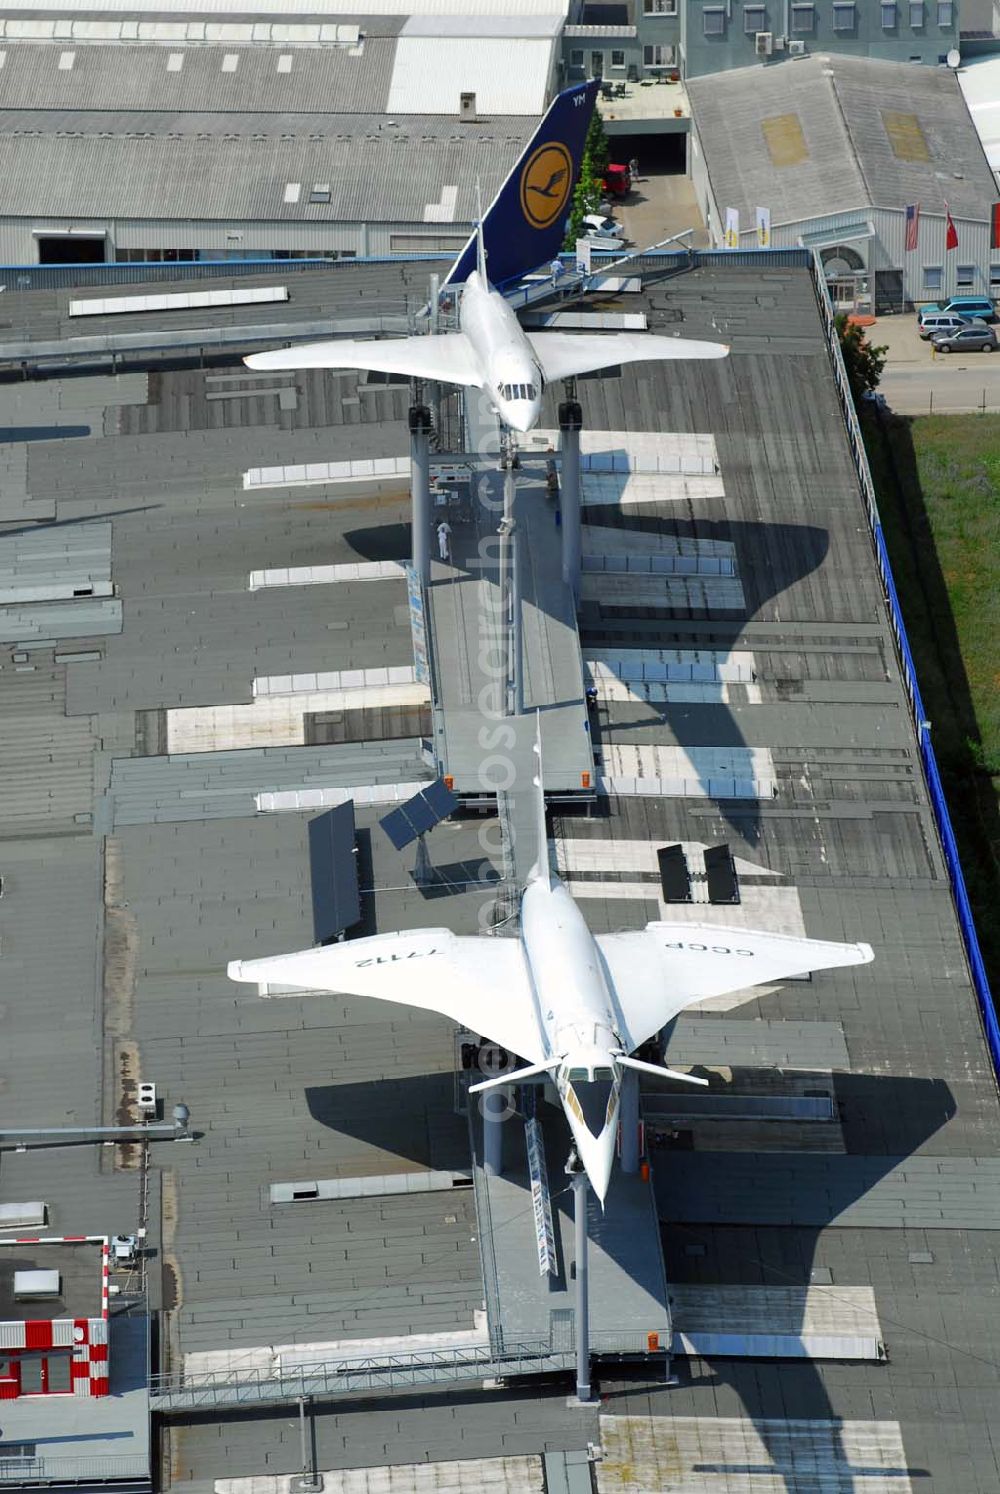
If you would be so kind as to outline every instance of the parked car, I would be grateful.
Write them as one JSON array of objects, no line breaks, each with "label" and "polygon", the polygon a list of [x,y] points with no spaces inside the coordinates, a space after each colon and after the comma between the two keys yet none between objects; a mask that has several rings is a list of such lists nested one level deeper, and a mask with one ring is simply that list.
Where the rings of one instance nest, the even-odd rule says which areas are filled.
[{"label": "parked car", "polygon": [[865,390],[860,397],[863,404],[876,411],[888,411],[888,403],[884,394],[877,390]]},{"label": "parked car", "polygon": [[632,187],[632,183],[630,167],[626,164],[610,163],[606,169],[603,180],[603,185],[605,192],[614,197],[622,197],[628,194]]},{"label": "parked car", "polygon": [[972,318],[960,314],[956,312],[928,312],[926,316],[922,314],[918,326],[918,333],[921,339],[926,341],[939,334],[949,334],[969,325]]},{"label": "parked car", "polygon": [[997,347],[997,337],[994,330],[981,321],[975,321],[955,331],[938,333],[931,338],[932,346],[938,351],[943,353],[976,351],[991,352]]},{"label": "parked car", "polygon": [[621,228],[612,217],[599,213],[592,213],[584,216],[583,221],[584,228],[587,234],[596,234],[607,237],[619,238],[623,237]]},{"label": "parked car", "polygon": [[998,318],[994,302],[988,296],[954,296],[942,302],[930,303],[920,308],[917,319],[922,322],[925,316],[941,313],[953,313],[963,316],[966,320],[977,318],[990,323],[996,322]]}]

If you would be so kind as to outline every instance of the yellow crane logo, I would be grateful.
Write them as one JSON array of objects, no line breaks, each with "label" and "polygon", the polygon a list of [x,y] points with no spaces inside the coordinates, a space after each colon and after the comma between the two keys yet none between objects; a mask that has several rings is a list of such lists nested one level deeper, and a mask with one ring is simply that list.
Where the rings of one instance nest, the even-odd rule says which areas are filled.
[{"label": "yellow crane logo", "polygon": [[531,156],[523,168],[520,184],[520,200],[524,217],[533,228],[541,230],[550,227],[564,210],[572,188],[573,166],[571,153],[563,143],[550,141],[540,146]]}]

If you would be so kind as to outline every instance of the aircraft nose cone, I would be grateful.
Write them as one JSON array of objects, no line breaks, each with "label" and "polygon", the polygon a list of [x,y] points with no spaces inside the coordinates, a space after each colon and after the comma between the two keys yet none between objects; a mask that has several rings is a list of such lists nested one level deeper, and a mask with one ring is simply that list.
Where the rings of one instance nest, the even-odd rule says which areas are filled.
[{"label": "aircraft nose cone", "polygon": [[609,1186],[614,1163],[614,1131],[609,1126],[600,1139],[577,1137],[578,1147],[591,1187],[599,1200],[603,1209]]},{"label": "aircraft nose cone", "polygon": [[610,1185],[610,1181],[613,1164],[613,1155],[602,1159],[589,1173],[590,1181],[603,1209],[605,1204],[606,1195]]}]

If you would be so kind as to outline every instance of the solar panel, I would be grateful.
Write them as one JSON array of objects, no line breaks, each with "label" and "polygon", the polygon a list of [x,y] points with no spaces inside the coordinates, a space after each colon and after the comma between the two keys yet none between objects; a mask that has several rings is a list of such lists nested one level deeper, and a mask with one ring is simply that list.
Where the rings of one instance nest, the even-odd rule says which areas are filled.
[{"label": "solar panel", "polygon": [[411,825],[400,808],[396,808],[383,817],[379,822],[384,832],[397,850],[403,850],[415,838]]},{"label": "solar panel", "polygon": [[411,825],[415,834],[422,834],[434,828],[439,819],[427,802],[421,792],[401,806],[401,811]]},{"label": "solar panel", "polygon": [[707,847],[704,852],[704,860],[709,901],[714,904],[738,904],[740,900],[739,885],[733,857],[729,846],[724,844],[714,847]]},{"label": "solar panel", "polygon": [[420,791],[404,804],[392,810],[380,820],[381,827],[397,850],[402,850],[419,836],[426,833],[458,807],[459,801],[439,778]]},{"label": "solar panel", "polygon": [[692,901],[690,877],[683,846],[679,844],[658,848],[657,855],[663,898],[666,903],[688,903]]},{"label": "solar panel", "polygon": [[361,920],[361,913],[355,845],[355,826],[354,803],[349,800],[310,820],[308,829],[315,943],[328,943]]},{"label": "solar panel", "polygon": [[459,799],[446,785],[442,779],[437,779],[421,791],[421,795],[426,801],[435,815],[437,821],[445,819],[459,807]]}]

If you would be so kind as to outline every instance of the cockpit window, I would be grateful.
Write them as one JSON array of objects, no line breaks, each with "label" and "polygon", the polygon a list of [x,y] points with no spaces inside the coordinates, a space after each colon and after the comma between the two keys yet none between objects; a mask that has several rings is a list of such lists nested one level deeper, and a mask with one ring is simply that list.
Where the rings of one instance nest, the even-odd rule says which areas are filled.
[{"label": "cockpit window", "polygon": [[568,1079],[572,1082],[587,1082],[589,1079],[589,1071],[585,1068],[570,1068],[567,1073]]},{"label": "cockpit window", "polygon": [[497,386],[500,397],[508,401],[521,400],[533,400],[537,398],[537,387],[532,383],[527,384],[501,384]]},{"label": "cockpit window", "polygon": [[594,1077],[595,1081],[601,1080],[606,1081],[611,1081],[614,1077],[613,1070],[609,1067],[595,1067],[594,1072]]}]

